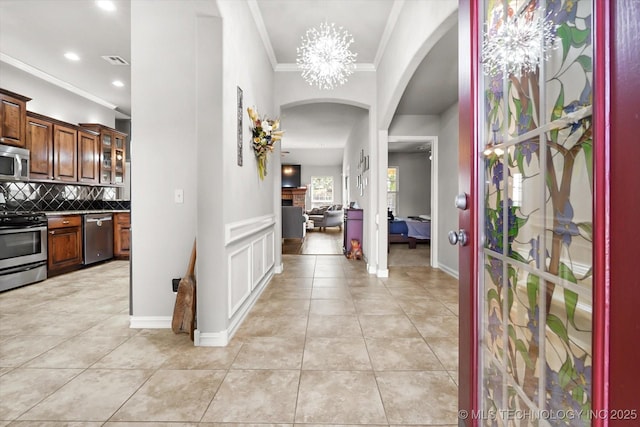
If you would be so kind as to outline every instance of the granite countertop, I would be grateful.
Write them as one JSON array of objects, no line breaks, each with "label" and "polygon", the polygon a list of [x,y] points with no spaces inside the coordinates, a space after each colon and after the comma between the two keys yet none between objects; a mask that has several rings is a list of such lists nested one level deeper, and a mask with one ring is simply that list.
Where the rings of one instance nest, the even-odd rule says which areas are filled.
[{"label": "granite countertop", "polygon": [[110,210],[86,210],[64,211],[51,211],[41,212],[48,216],[71,215],[91,214],[110,213],[128,213],[131,211],[127,209],[114,209]]}]

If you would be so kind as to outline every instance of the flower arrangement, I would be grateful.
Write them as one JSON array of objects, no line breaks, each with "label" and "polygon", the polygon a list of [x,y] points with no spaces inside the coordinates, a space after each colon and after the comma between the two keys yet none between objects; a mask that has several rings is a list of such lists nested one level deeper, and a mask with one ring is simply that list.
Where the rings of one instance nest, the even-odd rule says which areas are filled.
[{"label": "flower arrangement", "polygon": [[260,179],[263,180],[267,173],[267,157],[268,153],[272,152],[274,148],[274,144],[282,138],[283,131],[279,130],[279,119],[260,118],[256,110],[249,107],[247,110],[251,122],[250,129],[252,133],[252,145],[258,161],[258,167]]}]

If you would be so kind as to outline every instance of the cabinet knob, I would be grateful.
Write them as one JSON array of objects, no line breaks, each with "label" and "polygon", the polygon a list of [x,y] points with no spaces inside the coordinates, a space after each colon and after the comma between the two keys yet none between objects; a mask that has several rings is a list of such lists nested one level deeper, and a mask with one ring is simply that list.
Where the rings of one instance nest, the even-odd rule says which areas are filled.
[{"label": "cabinet knob", "polygon": [[65,220],[61,223],[66,224],[64,225],[71,223],[67,220]]},{"label": "cabinet knob", "polygon": [[49,234],[54,235],[55,233],[55,231],[50,231]]},{"label": "cabinet knob", "polygon": [[0,142],[5,142],[5,138],[4,137],[0,137]]}]

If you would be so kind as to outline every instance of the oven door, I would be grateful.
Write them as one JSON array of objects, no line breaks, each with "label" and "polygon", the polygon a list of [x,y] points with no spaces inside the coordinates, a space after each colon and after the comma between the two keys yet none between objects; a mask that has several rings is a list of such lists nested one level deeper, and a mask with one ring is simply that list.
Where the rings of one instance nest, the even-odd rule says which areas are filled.
[{"label": "oven door", "polygon": [[44,261],[47,259],[47,226],[37,226],[35,227],[27,227],[0,229],[0,270],[22,265]]}]

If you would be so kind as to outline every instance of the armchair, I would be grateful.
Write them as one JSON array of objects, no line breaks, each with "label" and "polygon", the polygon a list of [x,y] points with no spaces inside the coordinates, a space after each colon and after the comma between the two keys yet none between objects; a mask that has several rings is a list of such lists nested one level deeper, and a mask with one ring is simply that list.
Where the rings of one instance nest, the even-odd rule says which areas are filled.
[{"label": "armchair", "polygon": [[314,221],[314,228],[320,228],[321,231],[327,227],[332,227],[337,226],[342,230],[343,218],[344,215],[343,210],[327,210],[320,214],[309,214],[309,219]]}]

